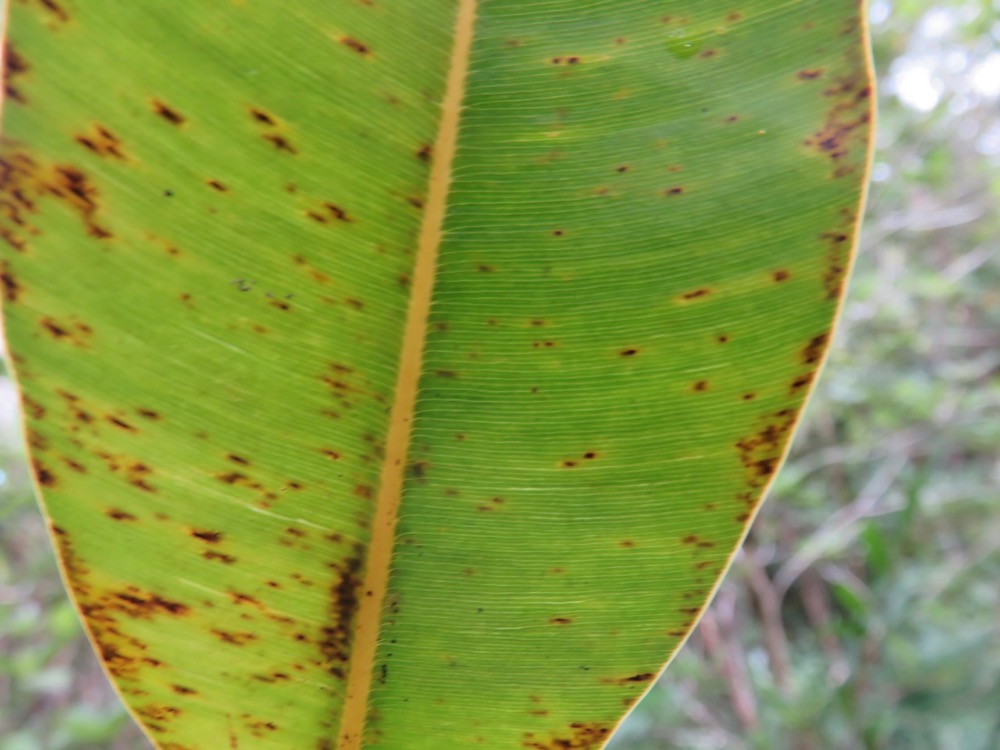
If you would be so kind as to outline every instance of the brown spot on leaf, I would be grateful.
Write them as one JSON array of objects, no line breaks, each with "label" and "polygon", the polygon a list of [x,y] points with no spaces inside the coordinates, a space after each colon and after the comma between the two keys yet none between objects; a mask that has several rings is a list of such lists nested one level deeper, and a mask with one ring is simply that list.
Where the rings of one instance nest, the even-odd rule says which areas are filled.
[{"label": "brown spot on leaf", "polygon": [[219,629],[213,629],[209,631],[224,643],[236,646],[243,646],[256,640],[258,637],[255,633],[249,632],[240,632],[226,631]]},{"label": "brown spot on leaf", "polygon": [[129,423],[122,419],[113,415],[106,415],[105,418],[109,423],[122,430],[132,433],[137,433],[138,429]]},{"label": "brown spot on leaf", "polygon": [[206,550],[202,552],[202,558],[212,561],[220,562],[227,565],[237,563],[237,558],[231,555],[212,550]]},{"label": "brown spot on leaf", "polygon": [[220,532],[211,530],[193,529],[188,533],[193,537],[210,544],[220,543],[223,538],[223,534]]},{"label": "brown spot on leaf", "polygon": [[22,392],[21,397],[22,408],[28,416],[35,420],[39,420],[44,418],[46,414],[46,409],[40,404],[32,399],[26,394]]},{"label": "brown spot on leaf", "polygon": [[147,482],[146,477],[152,473],[152,469],[146,465],[140,462],[134,462],[126,467],[126,478],[129,484],[143,491],[152,493],[158,490],[154,487]]},{"label": "brown spot on leaf", "polygon": [[70,336],[70,332],[66,328],[59,324],[51,318],[46,317],[40,320],[41,325],[53,338],[60,339]]},{"label": "brown spot on leaf", "polygon": [[111,508],[105,511],[105,514],[110,518],[117,521],[136,521],[137,517],[129,512],[116,508]]},{"label": "brown spot on leaf", "polygon": [[130,617],[141,619],[149,619],[157,615],[183,616],[189,613],[190,609],[187,605],[161,596],[150,592],[143,592],[131,586],[124,591],[112,593],[112,601],[108,605]]},{"label": "brown spot on leaf", "polygon": [[810,385],[814,378],[815,373],[810,372],[797,376],[790,385],[790,392],[794,394]]},{"label": "brown spot on leaf", "polygon": [[[805,145],[826,156],[833,162],[856,161],[851,156],[865,152],[867,146],[866,133],[871,117],[871,92],[866,70],[855,62],[856,67],[847,75],[837,77],[821,94],[833,102],[825,117],[822,126],[805,140]],[[852,173],[854,168],[837,167],[833,176],[842,176]]]},{"label": "brown spot on leaf", "polygon": [[751,489],[748,498],[751,503],[756,502],[757,493],[753,491],[763,488],[774,471],[795,421],[796,412],[790,409],[783,409],[765,418],[762,426],[754,433],[737,441],[735,446],[739,454],[739,459],[745,470],[746,485]]},{"label": "brown spot on leaf", "polygon": [[351,652],[351,643],[355,616],[358,608],[364,550],[361,544],[356,544],[351,555],[330,566],[336,574],[336,578],[330,590],[330,621],[321,630],[321,636],[318,645],[326,670],[337,678],[344,679]]},{"label": "brown spot on leaf", "polygon": [[24,57],[18,53],[8,39],[4,46],[4,61],[3,82],[6,99],[23,105],[27,103],[27,99],[21,89],[20,80],[25,77],[30,69],[30,65]]},{"label": "brown spot on leaf", "polygon": [[265,111],[259,108],[250,108],[250,116],[257,122],[267,126],[275,126],[278,124],[276,119],[271,115]]},{"label": "brown spot on leaf", "polygon": [[162,101],[154,98],[151,102],[151,107],[154,113],[171,124],[176,126],[180,126],[186,121],[186,117],[179,112]]},{"label": "brown spot on leaf", "polygon": [[355,52],[365,56],[372,54],[370,48],[365,44],[358,40],[348,36],[340,38],[340,43],[346,46]]},{"label": "brown spot on leaf", "polygon": [[63,23],[68,22],[70,18],[67,12],[57,0],[35,0],[38,6]]},{"label": "brown spot on leaf", "polygon": [[688,301],[705,298],[711,295],[712,291],[710,288],[702,287],[682,294],[680,298],[681,300]]},{"label": "brown spot on leaf", "polygon": [[610,726],[596,722],[572,722],[562,735],[546,739],[532,732],[524,733],[522,740],[522,747],[532,750],[596,750],[605,744],[611,732]]},{"label": "brown spot on leaf", "polygon": [[6,261],[0,261],[0,284],[2,284],[2,292],[4,301],[10,303],[14,303],[19,300],[23,291],[23,287],[14,275],[8,262]]},{"label": "brown spot on leaf", "polygon": [[573,621],[571,618],[561,617],[550,618],[549,622],[550,624],[561,625],[567,625],[572,623]]},{"label": "brown spot on leaf", "polygon": [[110,158],[122,161],[127,161],[121,140],[105,126],[95,124],[89,133],[73,136],[76,142],[94,154],[103,158]]},{"label": "brown spot on leaf", "polygon": [[297,150],[285,136],[271,133],[265,133],[262,137],[273,145],[278,150],[293,155],[298,154]]},{"label": "brown spot on leaf", "polygon": [[618,685],[639,684],[649,682],[655,678],[657,674],[650,672],[644,672],[621,678],[606,678],[601,681],[607,684],[614,684]]},{"label": "brown spot on leaf", "polygon": [[821,359],[829,340],[829,333],[825,332],[812,338],[802,351],[802,362],[807,365],[817,365]]},{"label": "brown spot on leaf", "polygon": [[56,476],[43,464],[36,458],[32,458],[32,465],[37,482],[40,486],[49,488],[57,486],[58,480]]},{"label": "brown spot on leaf", "polygon": [[[850,250],[850,235],[845,232],[835,230],[822,233],[819,237],[828,245],[825,260],[826,266],[823,277],[823,284],[827,299],[832,300],[839,296],[846,272]],[[849,221],[853,225],[853,214],[849,212],[844,215],[845,224]]]},{"label": "brown spot on leaf", "polygon": [[64,456],[62,459],[66,466],[67,466],[72,470],[77,473],[84,474],[88,472],[85,466],[79,462],[69,457]]},{"label": "brown spot on leaf", "polygon": [[327,201],[321,204],[319,212],[310,212],[315,215],[313,220],[318,220],[322,223],[327,223],[330,219],[348,223],[354,221],[343,208],[331,202]]},{"label": "brown spot on leaf", "polygon": [[62,199],[74,210],[79,214],[90,236],[102,240],[112,237],[111,232],[96,222],[95,216],[98,210],[98,192],[84,172],[72,166],[57,166],[54,171],[54,183],[49,186],[49,192],[53,195]]}]

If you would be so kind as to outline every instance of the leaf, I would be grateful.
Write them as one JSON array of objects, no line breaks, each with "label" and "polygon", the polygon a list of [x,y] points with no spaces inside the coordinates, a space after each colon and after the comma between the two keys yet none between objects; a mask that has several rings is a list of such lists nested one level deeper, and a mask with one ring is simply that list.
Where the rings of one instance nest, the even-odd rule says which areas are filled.
[{"label": "leaf", "polygon": [[847,269],[865,175],[870,100],[861,3],[850,1],[706,3],[358,0],[354,2],[22,0],[11,5],[2,172],[5,308],[34,464],[64,571],[93,638],[128,705],[163,750],[307,748],[599,748],[693,627],[760,503],[825,352]]}]

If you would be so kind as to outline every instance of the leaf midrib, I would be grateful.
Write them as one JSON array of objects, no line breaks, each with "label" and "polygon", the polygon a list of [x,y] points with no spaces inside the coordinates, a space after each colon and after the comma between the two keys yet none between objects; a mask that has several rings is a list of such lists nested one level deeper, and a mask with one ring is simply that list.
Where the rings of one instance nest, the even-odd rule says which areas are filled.
[{"label": "leaf midrib", "polygon": [[477,0],[458,0],[453,49],[449,67],[438,135],[433,148],[431,173],[412,277],[411,295],[404,332],[386,444],[363,580],[358,595],[359,604],[356,616],[341,725],[336,747],[340,750],[358,750],[362,747],[382,610],[388,584],[395,531],[403,489],[406,462],[420,378],[439,247],[441,242],[454,156],[456,151],[461,110],[472,44]]}]

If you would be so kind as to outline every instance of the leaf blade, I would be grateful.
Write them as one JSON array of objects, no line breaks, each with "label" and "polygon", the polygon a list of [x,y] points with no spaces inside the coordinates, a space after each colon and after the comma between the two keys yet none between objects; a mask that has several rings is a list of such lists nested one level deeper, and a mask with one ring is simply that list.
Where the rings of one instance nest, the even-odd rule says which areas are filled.
[{"label": "leaf blade", "polygon": [[[642,3],[530,5],[480,1],[459,141],[385,616],[375,660],[367,741],[395,748],[485,743],[497,747],[598,747],[692,626],[774,472],[828,340],[859,204],[868,98],[857,2],[652,13]],[[9,130],[47,157],[40,167],[9,156],[5,192],[27,191],[44,210],[37,237],[14,220],[7,237],[31,244],[10,261],[22,293],[8,311],[19,374],[36,415],[38,472],[79,601],[129,702],[164,747],[215,745],[332,747],[338,728],[375,499],[384,480],[385,440],[415,244],[423,213],[436,95],[413,83],[387,95],[383,84],[411,71],[443,88],[451,4],[433,5],[436,22],[411,12],[400,48],[381,26],[404,5],[358,8],[355,31],[334,11],[222,8],[206,19],[198,3],[167,19],[146,7],[87,6],[92,29],[103,16],[147,39],[163,24],[180,52],[194,35],[212,51],[196,64],[223,72],[235,89],[225,98],[205,83],[174,82],[168,64],[134,74],[86,72],[125,92],[111,105],[59,91],[61,72],[24,47],[35,79],[24,83],[25,110],[8,113]],[[357,97],[375,89],[382,141],[357,114],[330,104],[329,87],[308,93],[318,70],[351,71],[337,79]],[[63,44],[71,36],[106,69],[115,61],[80,35],[88,16],[74,6],[67,21],[38,5],[18,12]],[[286,32],[275,72],[247,69],[258,37]],[[60,265],[114,285],[115,297],[49,279]],[[323,36],[329,61],[302,61],[309,48],[288,31]],[[134,563],[149,547],[160,550],[162,568],[136,571]],[[419,41],[432,73],[398,51]],[[400,101],[418,124],[400,141]],[[177,292],[172,321],[162,321],[165,288]],[[100,326],[67,311],[62,298],[100,318]],[[118,133],[139,119],[137,100],[149,121],[128,138]],[[247,416],[270,427],[268,436],[246,434]],[[254,161],[245,158],[235,135],[255,141]],[[182,509],[177,518],[158,506],[166,495]],[[146,336],[166,345],[150,362]],[[101,537],[111,532],[121,546],[107,550]],[[157,206],[188,200],[180,214]],[[223,165],[238,177],[205,172]],[[145,397],[123,407],[122,394]]]}]

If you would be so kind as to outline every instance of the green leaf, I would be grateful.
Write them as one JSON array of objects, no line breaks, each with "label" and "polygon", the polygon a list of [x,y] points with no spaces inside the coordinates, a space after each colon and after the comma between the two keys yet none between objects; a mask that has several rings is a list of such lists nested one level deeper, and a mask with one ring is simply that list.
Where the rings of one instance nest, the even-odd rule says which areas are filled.
[{"label": "green leaf", "polygon": [[163,750],[330,748],[598,748],[691,631],[760,503],[825,352],[847,269],[866,171],[870,89],[861,5],[856,0],[711,2],[465,0],[205,1],[22,0],[11,7],[2,177],[5,309],[35,469],[65,573],[91,634],[128,705]]}]

